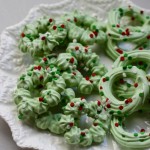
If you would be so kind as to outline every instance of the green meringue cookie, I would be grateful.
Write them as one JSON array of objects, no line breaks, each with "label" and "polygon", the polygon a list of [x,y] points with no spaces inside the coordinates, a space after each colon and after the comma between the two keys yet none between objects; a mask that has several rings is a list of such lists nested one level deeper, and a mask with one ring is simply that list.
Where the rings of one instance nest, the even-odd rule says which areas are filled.
[{"label": "green meringue cookie", "polygon": [[79,144],[80,140],[80,134],[81,130],[77,127],[75,126],[71,128],[70,131],[66,132],[64,135],[64,137],[67,143],[70,144]]},{"label": "green meringue cookie", "polygon": [[65,71],[62,75],[63,79],[64,79],[66,84],[67,84],[67,87],[74,87],[78,86],[79,83],[83,77],[79,71],[76,70],[70,73],[66,72]]},{"label": "green meringue cookie", "polygon": [[57,66],[62,70],[65,70],[76,66],[77,64],[77,60],[69,53],[63,53],[59,54],[58,58],[56,64],[57,62]]},{"label": "green meringue cookie", "polygon": [[92,101],[89,103],[88,104],[88,114],[87,112],[88,116],[95,118],[93,117],[97,118],[97,115],[100,114],[103,108],[100,101],[98,100],[96,101]]},{"label": "green meringue cookie", "polygon": [[27,90],[31,90],[33,87],[33,83],[32,79],[28,76],[24,74],[23,73],[17,83],[17,88],[23,88]]},{"label": "green meringue cookie", "polygon": [[62,114],[54,114],[52,118],[51,123],[48,129],[53,133],[57,134],[61,134],[64,133],[64,129],[63,131],[62,128],[60,126],[60,121]]},{"label": "green meringue cookie", "polygon": [[24,100],[27,96],[27,98],[31,98],[31,95],[29,91],[23,88],[18,88],[20,89],[16,89],[13,96],[14,96],[14,101],[17,106],[22,100]]},{"label": "green meringue cookie", "polygon": [[92,126],[89,130],[89,131],[92,135],[92,137],[93,141],[97,143],[101,143],[103,141],[106,134],[104,130],[99,126],[96,126],[92,125]]},{"label": "green meringue cookie", "polygon": [[70,115],[61,115],[61,118],[59,122],[59,125],[63,132],[67,132],[65,131],[70,130],[70,127],[71,129],[74,124],[74,118]]},{"label": "green meringue cookie", "polygon": [[61,77],[57,77],[59,78],[55,78],[51,81],[53,82],[49,82],[46,84],[47,88],[48,89],[52,89],[60,93],[60,92],[64,91],[65,87],[66,89],[66,84],[64,79]]},{"label": "green meringue cookie", "polygon": [[65,89],[61,94],[62,96],[62,100],[63,98],[66,102],[70,102],[74,97],[75,99],[75,92],[70,88]]},{"label": "green meringue cookie", "polygon": [[50,112],[47,114],[41,114],[43,115],[35,119],[35,123],[38,128],[43,130],[48,129],[51,123],[52,119],[52,115]]},{"label": "green meringue cookie", "polygon": [[24,98],[24,100],[23,100],[17,105],[18,111],[19,114],[24,115],[22,116],[26,118],[31,117],[35,117],[37,113],[38,114],[41,114],[46,112],[48,107],[48,106],[47,104],[43,102],[38,102],[40,101],[36,98],[35,97],[33,101],[33,98],[26,98],[28,97]]},{"label": "green meringue cookie", "polygon": [[107,68],[102,64],[97,65],[99,66],[95,66],[91,69],[92,73],[96,74],[97,75],[103,76],[104,75],[108,72]]},{"label": "green meringue cookie", "polygon": [[93,89],[93,85],[90,81],[85,79],[86,78],[82,78],[82,79],[79,84],[78,87],[79,92],[85,94],[90,94],[91,93]]},{"label": "green meringue cookie", "polygon": [[44,102],[45,100],[47,104],[51,107],[55,106],[61,101],[60,94],[56,91],[51,88],[49,89],[43,90],[41,93],[42,98],[44,98]]},{"label": "green meringue cookie", "polygon": [[[78,143],[82,146],[87,147],[85,146],[90,146],[91,145],[93,141],[92,140],[92,135],[89,131],[88,129],[83,129],[85,130],[81,130],[80,143]],[[86,135],[83,134],[84,132],[85,134]]]},{"label": "green meringue cookie", "polygon": [[[115,70],[110,71],[103,76],[99,83],[99,90],[102,101],[104,102],[108,112],[115,114],[113,115],[125,115],[130,114],[134,112],[138,109],[139,106],[143,105],[148,95],[149,89],[148,83],[146,78],[146,74],[142,71],[137,68],[138,67],[133,66],[133,67],[126,68],[120,67],[113,69]],[[133,93],[132,97],[128,97],[128,98],[121,101],[113,95],[112,89],[114,88],[113,86],[115,83],[116,79],[123,78],[124,76],[124,75],[129,78],[133,79],[135,88],[136,88],[134,94]]]},{"label": "green meringue cookie", "polygon": [[68,103],[67,104],[67,105],[63,107],[64,114],[69,115],[73,115],[71,116],[77,117],[82,114],[85,114],[88,110],[88,108],[86,100],[81,98],[74,98]]}]

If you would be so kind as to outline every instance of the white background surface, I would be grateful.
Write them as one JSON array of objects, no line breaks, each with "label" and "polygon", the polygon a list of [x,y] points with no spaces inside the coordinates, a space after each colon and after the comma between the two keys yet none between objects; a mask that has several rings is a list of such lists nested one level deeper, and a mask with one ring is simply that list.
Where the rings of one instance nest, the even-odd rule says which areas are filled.
[{"label": "white background surface", "polygon": [[[15,24],[19,22],[24,19],[24,18],[27,14],[30,9],[35,6],[41,3],[55,3],[55,0],[0,0],[0,32],[6,28],[8,26],[14,25]],[[22,150],[21,148],[17,147],[15,143],[12,138],[10,129],[9,128],[7,124],[0,118],[0,150]],[[150,1],[148,0],[131,0],[134,2],[138,5],[145,8],[150,9]],[[62,0],[58,0],[56,1],[60,1]]]}]

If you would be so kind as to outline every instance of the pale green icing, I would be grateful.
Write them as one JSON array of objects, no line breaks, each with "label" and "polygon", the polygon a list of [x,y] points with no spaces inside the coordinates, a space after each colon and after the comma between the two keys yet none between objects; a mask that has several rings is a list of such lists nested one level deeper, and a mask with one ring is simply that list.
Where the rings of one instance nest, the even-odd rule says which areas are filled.
[{"label": "pale green icing", "polygon": [[58,92],[60,93],[61,92],[66,88],[66,84],[64,79],[61,77],[57,77],[59,78],[54,78],[50,83],[49,81],[46,85],[48,90],[49,89],[53,89]]},{"label": "pale green icing", "polygon": [[63,131],[62,128],[60,126],[60,121],[62,114],[54,114],[52,118],[51,123],[48,129],[53,133],[57,134],[61,134],[64,133],[64,129]]},{"label": "pale green icing", "polygon": [[51,88],[44,90],[41,92],[41,96],[44,98],[44,102],[45,100],[47,104],[51,107],[55,106],[61,101],[60,94],[56,91]]},{"label": "pale green icing", "polygon": [[101,128],[103,127],[97,126],[92,125],[92,126],[89,130],[89,131],[92,135],[92,137],[93,141],[97,143],[101,143],[103,141],[106,134],[104,130]]},{"label": "pale green icing", "polygon": [[24,100],[17,105],[18,111],[19,114],[23,115],[23,118],[35,117],[37,113],[38,114],[41,114],[46,112],[48,107],[48,106],[47,104],[43,102],[38,102],[40,101],[36,98],[35,97],[33,101],[33,98],[27,98],[27,96]]},{"label": "pale green icing", "polygon": [[47,114],[41,114],[43,115],[35,119],[35,123],[37,127],[44,130],[49,128],[50,125],[52,120],[52,115],[50,112]]},{"label": "pale green icing", "polygon": [[79,84],[78,87],[79,92],[85,94],[90,94],[91,93],[93,89],[93,85],[90,81],[85,79],[86,78],[82,78],[82,79]]},{"label": "pale green icing", "polygon": [[[120,119],[116,117],[114,117],[111,121],[111,128],[110,130],[116,141],[121,145],[125,147],[137,149],[145,149],[150,147],[150,139],[149,132],[136,132],[132,133],[127,131],[123,128],[122,122],[124,121],[124,118],[120,118],[123,120],[119,121]],[[118,127],[117,125],[116,127],[116,123],[119,123]]]},{"label": "pale green icing", "polygon": [[75,126],[71,128],[71,130],[65,133],[64,136],[65,139],[68,144],[78,144],[80,141],[80,134],[81,130],[77,127]]},{"label": "pale green icing", "polygon": [[74,125],[74,118],[70,115],[61,115],[61,118],[59,122],[59,125],[63,132],[66,132],[64,131],[71,130],[69,129],[73,127],[71,126],[70,123]]},{"label": "pale green icing", "polygon": [[[132,8],[132,9],[128,7],[122,7],[110,11],[108,16],[107,33],[109,34],[108,39],[107,45],[107,49],[106,51],[109,56],[113,59],[115,59],[120,55],[117,51],[118,47],[120,49],[116,44],[117,42],[121,42],[122,41],[127,42],[125,41],[132,43],[136,45],[134,49],[134,50],[141,47],[143,48],[144,45],[147,45],[148,41],[148,38],[147,38],[150,33],[149,26],[149,17],[147,17],[146,13],[143,12],[142,15],[140,10],[136,8]],[[126,17],[126,19],[128,15],[128,19],[125,21],[121,21],[122,17]],[[126,25],[127,22],[129,22],[130,23]]]},{"label": "pale green icing", "polygon": [[17,106],[22,100],[23,100],[27,97],[28,98],[32,97],[31,96],[30,92],[28,90],[21,88],[17,89],[16,89],[13,96],[14,96],[14,101]]},{"label": "pale green icing", "polygon": [[[63,107],[64,114],[69,115],[73,115],[71,116],[77,117],[82,114],[85,114],[88,110],[88,108],[86,100],[82,100],[81,98],[75,98],[71,99],[71,100],[67,105]],[[70,104],[75,104],[73,106]]]},{"label": "pale green icing", "polygon": [[97,75],[103,76],[104,75],[107,73],[107,68],[102,64],[97,65],[99,66],[95,66],[90,70]]},{"label": "pale green icing", "polygon": [[[103,108],[100,100],[98,104],[98,101],[92,101],[88,103],[88,116],[95,118],[99,117],[98,116],[98,114],[100,114]],[[99,103],[100,103],[100,104],[99,105]]]},{"label": "pale green icing", "polygon": [[62,94],[61,92],[61,94],[63,98],[63,100],[64,98],[66,102],[70,102],[74,97],[75,99],[75,92],[71,89],[73,88],[68,88],[64,90]]},{"label": "pale green icing", "polygon": [[[133,66],[132,68],[126,68],[124,71],[123,67],[119,67],[105,74],[99,83],[99,87],[103,87],[101,88],[103,89],[99,88],[99,92],[101,97],[101,100],[105,103],[106,107],[109,112],[113,112],[116,115],[121,115],[130,114],[136,111],[140,105],[141,106],[144,103],[147,97],[149,92],[149,88],[145,73],[137,68],[138,67]],[[124,74],[128,77],[133,79],[135,83],[138,83],[138,86],[137,86],[133,95],[127,99],[124,99],[123,101],[118,100],[113,94],[112,92],[114,83],[115,80],[116,82],[116,78],[120,78],[119,77],[123,78]],[[126,100],[129,102],[127,103],[126,104]],[[108,98],[108,101],[105,100]],[[107,106],[110,105],[109,107]]]},{"label": "pale green icing", "polygon": [[74,67],[74,65],[77,65],[77,60],[69,53],[63,53],[59,54],[59,55],[56,63],[58,67],[62,70],[64,70]]},{"label": "pale green icing", "polygon": [[17,88],[23,88],[27,90],[31,90],[33,86],[33,82],[31,78],[28,76],[24,74],[20,77],[20,78],[17,83]]},{"label": "pale green icing", "polygon": [[81,134],[80,139],[80,144],[79,142],[80,145],[85,147],[86,146],[90,146],[91,145],[93,141],[92,140],[92,134],[87,130],[89,129],[85,129],[80,131],[85,133],[85,136],[82,136]]},{"label": "pale green icing", "polygon": [[79,71],[76,70],[71,72],[70,73],[66,72],[63,73],[62,76],[64,78],[65,82],[67,85],[67,87],[74,87],[78,86],[78,85],[83,77]]}]

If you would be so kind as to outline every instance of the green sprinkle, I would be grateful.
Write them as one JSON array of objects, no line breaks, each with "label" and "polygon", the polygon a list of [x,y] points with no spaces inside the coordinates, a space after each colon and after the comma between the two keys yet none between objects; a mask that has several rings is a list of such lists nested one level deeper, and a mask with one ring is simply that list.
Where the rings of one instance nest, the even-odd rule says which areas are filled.
[{"label": "green sprinkle", "polygon": [[125,52],[124,57],[127,57],[129,55],[126,53]]},{"label": "green sprinkle", "polygon": [[30,77],[32,74],[32,72],[30,71],[27,73]]},{"label": "green sprinkle", "polygon": [[122,112],[121,111],[117,111],[117,114],[122,114]]},{"label": "green sprinkle", "polygon": [[80,106],[84,106],[84,103],[80,103]]},{"label": "green sprinkle", "polygon": [[50,77],[49,79],[50,83],[52,81],[52,77]]},{"label": "green sprinkle", "polygon": [[123,16],[123,12],[122,13],[121,11],[120,16]]},{"label": "green sprinkle", "polygon": [[150,17],[148,16],[146,16],[146,19],[149,19]]},{"label": "green sprinkle", "polygon": [[127,66],[123,66],[123,70],[126,70],[127,68]]},{"label": "green sprinkle", "polygon": [[130,70],[133,66],[132,65],[128,65],[128,67]]},{"label": "green sprinkle", "polygon": [[104,93],[102,92],[99,93],[101,94],[99,95],[104,96]]},{"label": "green sprinkle", "polygon": [[126,37],[124,40],[123,38],[123,41],[127,41]]},{"label": "green sprinkle", "polygon": [[26,78],[24,77],[20,77],[20,80],[24,80]]},{"label": "green sprinkle", "polygon": [[115,27],[115,24],[113,24],[112,27]]},{"label": "green sprinkle", "polygon": [[128,117],[129,115],[128,114],[124,114],[124,117]]},{"label": "green sprinkle", "polygon": [[50,68],[54,68],[54,65],[52,64],[51,63]]},{"label": "green sprinkle", "polygon": [[144,132],[140,132],[142,135],[146,133]]},{"label": "green sprinkle", "polygon": [[58,70],[57,69],[56,74],[59,74],[60,76],[60,71]]},{"label": "green sprinkle", "polygon": [[138,135],[138,133],[134,133],[134,136],[137,137]]},{"label": "green sprinkle", "polygon": [[144,96],[144,93],[140,93],[139,96],[142,97]]},{"label": "green sprinkle", "polygon": [[96,26],[94,24],[92,28],[94,29],[92,30],[96,30]]},{"label": "green sprinkle", "polygon": [[108,113],[110,114],[114,114],[114,111],[112,110]]},{"label": "green sprinkle", "polygon": [[53,75],[55,75],[55,72],[50,73]]},{"label": "green sprinkle", "polygon": [[125,135],[122,135],[122,137],[125,137]]},{"label": "green sprinkle", "polygon": [[130,89],[131,85],[132,84],[127,83],[127,87],[129,87]]},{"label": "green sprinkle", "polygon": [[130,56],[129,55],[128,60],[132,60],[132,57]]},{"label": "green sprinkle", "polygon": [[122,31],[123,30],[119,29],[119,33],[122,33]]},{"label": "green sprinkle", "polygon": [[59,78],[54,78],[52,79],[57,80]]},{"label": "green sprinkle", "polygon": [[121,8],[118,9],[120,10],[118,11],[123,12],[123,9]]},{"label": "green sprinkle", "polygon": [[17,117],[21,120],[23,119],[23,115],[21,114]]},{"label": "green sprinkle", "polygon": [[100,125],[98,126],[103,127],[103,124],[101,123],[98,124]]},{"label": "green sprinkle", "polygon": [[109,77],[106,77],[106,81],[109,81]]}]

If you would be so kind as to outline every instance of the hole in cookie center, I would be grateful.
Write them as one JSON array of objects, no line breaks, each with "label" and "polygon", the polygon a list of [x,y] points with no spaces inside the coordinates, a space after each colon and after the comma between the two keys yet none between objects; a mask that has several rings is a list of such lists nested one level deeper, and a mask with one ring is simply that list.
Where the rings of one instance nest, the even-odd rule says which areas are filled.
[{"label": "hole in cookie center", "polygon": [[136,112],[128,117],[129,118],[125,119],[124,124],[124,130],[128,131],[126,132],[135,133],[139,133],[143,130],[141,129],[145,129],[143,131],[145,130],[145,132],[150,132],[150,112],[147,112],[140,110],[137,112]]},{"label": "hole in cookie center", "polygon": [[133,43],[129,42],[127,42],[121,41],[117,43],[117,46],[121,49],[125,51],[131,51],[136,48],[137,45]]},{"label": "hole in cookie center", "polygon": [[82,129],[88,129],[92,126],[94,119],[90,117],[89,117],[86,115],[82,115],[79,120],[78,127]]},{"label": "hole in cookie center", "polygon": [[116,79],[115,80],[112,85],[112,93],[115,97],[116,98],[121,101],[123,101],[128,98],[131,98],[134,94],[135,90],[134,83],[135,81],[130,77],[119,77]]}]

